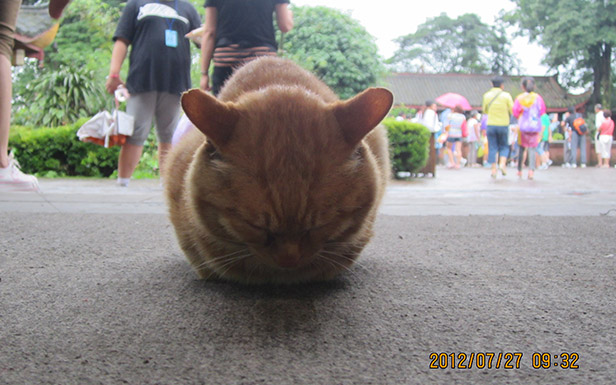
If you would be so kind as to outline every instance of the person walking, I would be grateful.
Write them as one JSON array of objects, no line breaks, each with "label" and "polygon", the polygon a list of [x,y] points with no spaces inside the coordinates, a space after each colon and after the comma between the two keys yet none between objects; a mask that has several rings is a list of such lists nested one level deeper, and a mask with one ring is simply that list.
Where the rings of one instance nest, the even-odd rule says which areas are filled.
[{"label": "person walking", "polygon": [[467,157],[467,167],[474,167],[477,163],[477,154],[479,141],[481,137],[480,130],[480,124],[481,114],[474,110],[471,111],[469,119],[467,120],[468,138],[468,143],[469,149]]},{"label": "person walking", "polygon": [[548,169],[552,162],[549,158],[549,144],[552,140],[552,137],[550,129],[551,120],[550,119],[549,114],[545,113],[541,116],[542,132],[540,137],[540,141],[537,147],[537,153],[539,156],[540,162],[539,169],[544,170]]},{"label": "person walking", "polygon": [[0,3],[0,191],[35,191],[39,190],[38,181],[35,176],[26,174],[21,171],[17,162],[9,152],[9,136],[11,119],[12,97],[12,77],[11,60],[13,52],[14,39],[17,17],[21,4],[21,0],[2,0]]},{"label": "person walking", "polygon": [[602,164],[598,166],[600,167],[609,168],[609,166],[611,155],[611,149],[613,140],[614,126],[614,121],[611,119],[612,113],[608,110],[603,111],[604,116],[604,120],[599,128],[599,136],[597,141],[599,142],[599,150],[598,155],[600,154],[602,160]]},{"label": "person walking", "polygon": [[601,104],[596,104],[594,108],[595,112],[595,126],[596,130],[595,145],[595,151],[597,155],[598,160],[597,167],[602,167],[601,146],[599,139],[600,133],[600,128],[605,119],[603,108]]},{"label": "person walking", "polygon": [[[275,13],[278,27],[283,34],[289,31],[293,28],[293,16],[291,11],[288,7],[290,0],[260,0],[242,1],[206,0],[205,5],[206,11],[204,31],[202,36],[201,53],[201,74],[200,87],[204,90],[210,90],[217,96],[223,84],[232,74],[234,70],[246,62],[261,56],[273,56],[277,54],[277,46],[273,24],[273,14]],[[210,86],[209,69],[213,59],[214,67]]]},{"label": "person walking", "polygon": [[463,132],[467,129],[466,118],[462,106],[456,105],[452,113],[448,117],[448,124],[446,128],[448,133],[446,144],[446,153],[448,157],[448,168],[453,168],[458,169],[461,167],[462,151],[462,146]]},{"label": "person walking", "polygon": [[581,117],[581,114],[576,112],[574,107],[569,107],[568,111],[569,115],[565,121],[567,129],[569,132],[569,136],[571,144],[571,151],[570,155],[569,162],[571,168],[577,168],[577,149],[580,148],[580,167],[585,169],[587,160],[586,147],[586,133],[581,133],[576,130],[574,126],[574,122],[577,118]]},{"label": "person walking", "polygon": [[112,95],[119,86],[124,84],[120,77],[120,71],[130,46],[129,70],[126,84],[130,97],[127,102],[127,113],[135,118],[133,135],[128,137],[120,152],[118,166],[118,185],[127,187],[133,173],[141,158],[143,147],[155,117],[158,142],[159,168],[162,172],[165,165],[166,154],[170,150],[173,133],[181,115],[180,98],[182,93],[191,88],[190,69],[191,60],[190,47],[190,40],[183,37],[189,32],[200,27],[201,21],[196,9],[186,0],[129,0],[125,7],[113,37],[114,43],[109,74],[106,84],[107,91]]},{"label": "person walking", "polygon": [[563,119],[560,123],[560,127],[565,140],[564,145],[563,158],[563,162],[562,167],[567,168],[571,168],[570,160],[571,156],[571,131],[567,123],[568,118],[571,116],[571,112],[569,110],[563,114]]},{"label": "person walking", "polygon": [[521,173],[524,163],[524,152],[527,156],[529,166],[528,177],[531,181],[534,177],[534,172],[536,168],[536,153],[537,147],[541,139],[543,127],[541,117],[546,113],[546,107],[543,99],[539,94],[535,92],[535,83],[533,77],[524,77],[521,84],[522,88],[525,92],[517,96],[513,108],[513,114],[518,120],[519,130],[519,134],[518,138],[520,147],[518,162],[518,176],[521,177]]},{"label": "person walking", "polygon": [[420,123],[427,127],[430,132],[434,134],[438,133],[441,129],[441,124],[437,112],[437,103],[431,100],[427,100],[425,103],[424,109],[422,114]]},{"label": "person walking", "polygon": [[[508,92],[504,91],[504,79],[499,76],[492,79],[492,88],[483,95],[483,100],[482,105],[483,113],[488,115],[487,122],[488,152],[488,161],[491,165],[491,177],[496,178],[498,168],[503,176],[506,176],[506,164],[509,153],[509,145],[508,141],[509,131],[509,126],[513,105],[513,101],[511,96]],[[499,158],[497,159],[497,153]]]}]

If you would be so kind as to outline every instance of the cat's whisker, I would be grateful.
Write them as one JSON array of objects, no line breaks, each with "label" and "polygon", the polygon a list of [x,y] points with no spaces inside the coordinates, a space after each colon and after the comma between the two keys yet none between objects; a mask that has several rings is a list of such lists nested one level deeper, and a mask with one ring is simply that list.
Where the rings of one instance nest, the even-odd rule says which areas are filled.
[{"label": "cat's whisker", "polygon": [[[241,259],[245,257],[252,255],[247,249],[243,249],[232,253],[222,256],[205,260],[202,264],[195,267],[199,268],[206,267],[211,268],[217,265],[224,265],[229,262],[237,259]],[[248,253],[244,255],[237,255],[241,253]]]},{"label": "cat's whisker", "polygon": [[220,271],[224,269],[225,270],[218,273],[221,276],[225,276],[230,269],[240,262],[251,256],[253,254],[248,254],[227,263],[222,265],[218,267]]},{"label": "cat's whisker", "polygon": [[210,278],[215,274],[222,277],[235,265],[240,262],[252,256],[251,252],[246,254],[237,256],[229,257],[221,263],[212,264],[211,261],[207,261],[202,265],[209,268],[212,272],[206,279],[206,280]]},{"label": "cat's whisker", "polygon": [[360,255],[363,250],[363,247],[359,246],[355,246],[351,245],[334,247],[328,245],[323,249],[325,250],[334,253],[356,256]]},{"label": "cat's whisker", "polygon": [[246,282],[250,283],[251,282],[251,278],[252,276],[259,266],[260,265],[255,264],[251,270],[250,271],[246,279]]},{"label": "cat's whisker", "polygon": [[321,254],[317,254],[317,258],[318,257],[336,266],[336,268],[341,268],[353,274],[354,274],[354,272],[350,267],[345,265],[342,263],[331,258]]},{"label": "cat's whisker", "polygon": [[247,258],[251,256],[253,254],[248,253],[248,254],[231,257],[224,260],[218,261],[214,263],[211,263],[211,267],[215,267],[219,269],[223,268],[229,265],[231,265],[237,262]]},{"label": "cat's whisker", "polygon": [[209,259],[210,262],[214,262],[242,253],[249,251],[248,248],[244,248],[224,255]]},{"label": "cat's whisker", "polygon": [[[324,253],[325,254],[330,255],[339,259],[345,260],[351,262],[352,265],[355,265],[364,270],[369,271],[368,267],[364,266],[358,259],[357,261],[357,255],[358,257],[360,253],[352,253],[350,256],[328,250],[321,250],[320,253]],[[333,258],[326,256],[322,256],[331,259]]]},{"label": "cat's whisker", "polygon": [[345,242],[341,241],[329,241],[324,244],[327,246],[331,246],[336,247],[341,246],[339,247],[344,247],[363,248],[355,241],[349,241]]}]

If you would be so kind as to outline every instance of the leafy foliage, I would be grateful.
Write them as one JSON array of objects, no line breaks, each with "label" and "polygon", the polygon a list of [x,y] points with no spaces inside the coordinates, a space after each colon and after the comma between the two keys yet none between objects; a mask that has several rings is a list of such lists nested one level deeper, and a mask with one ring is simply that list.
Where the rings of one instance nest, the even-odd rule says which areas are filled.
[{"label": "leafy foliage", "polygon": [[[105,148],[96,144],[79,141],[76,135],[77,130],[88,120],[84,118],[71,125],[51,128],[33,128],[21,126],[11,127],[10,140],[11,147],[14,151],[23,171],[27,173],[45,177],[68,176],[103,177],[116,177],[119,147]],[[142,159],[133,175],[135,179],[158,177],[157,147],[155,133],[151,132],[145,144]]]},{"label": "leafy foliage", "polygon": [[107,148],[89,143],[80,142],[77,138],[76,133],[78,129],[87,120],[83,119],[72,125],[61,127],[32,129],[25,127],[16,126],[11,129],[10,142],[23,171],[31,174],[35,173],[40,176],[88,176],[105,177],[110,175],[117,167],[117,162],[119,151],[119,147]]},{"label": "leafy foliage", "polygon": [[346,99],[375,84],[382,68],[376,44],[373,37],[355,20],[345,13],[326,7],[306,7],[293,7],[295,27],[284,37],[284,55],[298,63],[308,70],[314,73],[336,92],[341,98]]},{"label": "leafy foliage", "polygon": [[591,103],[600,102],[610,107],[613,88],[611,63],[614,58],[614,47],[616,43],[616,21],[613,16],[616,12],[616,1],[574,0],[513,0],[517,7],[504,18],[510,23],[518,25],[525,34],[548,50],[544,63],[559,72],[559,81],[570,87],[593,87]]},{"label": "leafy foliage", "polygon": [[117,6],[118,0],[109,0],[110,4],[101,0],[74,0],[66,8],[61,22],[61,26],[54,42],[45,49],[45,65],[39,69],[32,60],[24,67],[14,69],[14,98],[12,122],[18,125],[45,126],[58,126],[74,122],[80,118],[90,117],[105,107],[105,92],[103,88],[110,61],[112,44],[111,37],[122,8]]},{"label": "leafy foliage", "polygon": [[104,82],[104,78],[108,73],[111,51],[113,45],[112,36],[115,30],[115,26],[123,8],[113,4],[108,4],[101,0],[75,0],[68,5],[64,13],[59,31],[53,44],[46,48],[45,71],[53,71],[64,65],[80,68],[84,67],[94,72],[98,81]]},{"label": "leafy foliage", "polygon": [[392,168],[395,176],[399,171],[407,171],[413,173],[422,169],[426,164],[429,154],[429,148],[430,132],[424,125],[407,121],[398,121],[393,118],[389,118],[382,121],[387,129],[390,146],[390,155],[392,158]]},{"label": "leafy foliage", "polygon": [[517,71],[519,64],[518,60],[510,51],[510,44],[503,26],[491,26],[484,24],[476,14],[465,14],[453,20],[443,13],[437,17],[429,19],[418,27],[415,33],[396,38],[399,48],[392,58],[388,59],[388,63],[396,70],[412,72],[422,71],[429,72],[474,73],[492,73],[511,74]]},{"label": "leafy foliage", "polygon": [[104,91],[101,85],[92,81],[94,75],[92,71],[80,68],[75,69],[65,66],[61,66],[54,71],[46,71],[39,74],[26,85],[20,85],[22,94],[29,96],[19,98],[14,107],[17,109],[14,121],[18,124],[25,124],[33,126],[56,126],[65,125],[75,121],[81,117],[85,117],[93,115],[104,107]]},{"label": "leafy foliage", "polygon": [[417,112],[417,110],[413,108],[407,107],[403,105],[399,105],[397,106],[393,106],[388,115],[390,117],[394,117],[394,118],[401,115],[405,115],[408,118],[412,118]]}]

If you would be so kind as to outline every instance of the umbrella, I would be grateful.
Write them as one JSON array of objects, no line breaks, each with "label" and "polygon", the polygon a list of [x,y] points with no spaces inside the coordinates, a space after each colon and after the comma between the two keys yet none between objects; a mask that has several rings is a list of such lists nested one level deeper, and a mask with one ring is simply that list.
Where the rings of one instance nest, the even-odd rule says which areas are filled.
[{"label": "umbrella", "polygon": [[445,93],[435,99],[437,103],[447,107],[453,108],[459,104],[464,110],[471,110],[472,108],[470,104],[467,99],[463,96],[459,94],[455,93]]}]

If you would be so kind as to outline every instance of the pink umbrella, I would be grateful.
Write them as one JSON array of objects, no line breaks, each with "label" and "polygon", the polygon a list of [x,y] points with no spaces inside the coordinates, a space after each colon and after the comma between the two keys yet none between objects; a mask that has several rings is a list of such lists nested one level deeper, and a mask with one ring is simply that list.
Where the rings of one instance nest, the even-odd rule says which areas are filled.
[{"label": "pink umbrella", "polygon": [[472,108],[470,104],[467,99],[463,96],[459,94],[455,93],[445,93],[435,99],[437,103],[447,107],[453,108],[459,104],[464,110],[471,110]]}]

